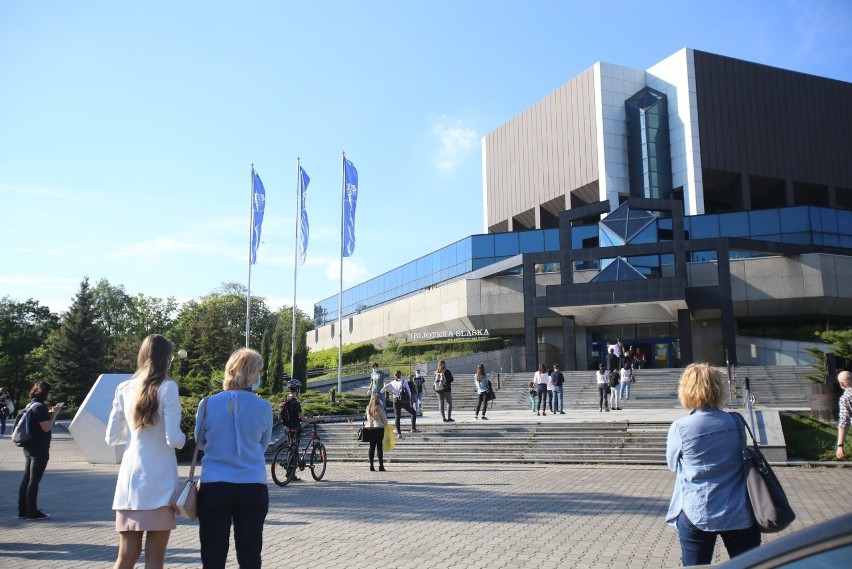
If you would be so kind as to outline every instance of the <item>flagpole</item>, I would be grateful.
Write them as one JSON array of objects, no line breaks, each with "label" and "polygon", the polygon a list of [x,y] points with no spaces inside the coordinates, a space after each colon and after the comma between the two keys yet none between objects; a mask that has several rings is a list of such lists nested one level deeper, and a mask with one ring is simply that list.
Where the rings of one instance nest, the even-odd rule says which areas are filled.
[{"label": "flagpole", "polygon": [[[296,193],[296,215],[294,247],[294,275],[292,315],[291,350],[291,378],[294,377],[295,370],[296,328],[296,319],[297,275],[299,260],[299,228],[301,224],[301,196],[302,190],[301,183],[300,158],[297,156],[297,167],[296,172],[297,176]],[[307,382],[307,375],[304,380]]]},{"label": "flagpole", "polygon": [[342,336],[342,316],[343,304],[342,295],[343,273],[344,237],[344,204],[346,195],[345,178],[345,151],[342,154],[342,178],[341,209],[340,268],[339,293],[338,314],[338,337],[339,341],[338,364],[338,383],[337,392],[342,393],[342,351],[343,347]]},{"label": "flagpole", "polygon": [[254,221],[253,195],[254,173],[254,166],[252,162],[251,166],[250,181],[250,214],[249,237],[248,275],[246,322],[246,348],[249,348],[250,334],[250,313],[251,309],[250,305],[251,293],[251,260],[252,244]]}]

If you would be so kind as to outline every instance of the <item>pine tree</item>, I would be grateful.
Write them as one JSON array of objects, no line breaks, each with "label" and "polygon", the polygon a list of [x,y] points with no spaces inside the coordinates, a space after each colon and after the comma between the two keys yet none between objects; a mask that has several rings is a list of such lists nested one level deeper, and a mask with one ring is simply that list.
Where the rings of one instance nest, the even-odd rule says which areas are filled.
[{"label": "pine tree", "polygon": [[54,387],[51,397],[55,402],[67,400],[69,404],[81,404],[99,375],[104,372],[105,348],[102,332],[96,325],[91,292],[88,277],[84,277],[72,306],[62,318],[59,329],[51,338],[47,345],[46,378]]}]

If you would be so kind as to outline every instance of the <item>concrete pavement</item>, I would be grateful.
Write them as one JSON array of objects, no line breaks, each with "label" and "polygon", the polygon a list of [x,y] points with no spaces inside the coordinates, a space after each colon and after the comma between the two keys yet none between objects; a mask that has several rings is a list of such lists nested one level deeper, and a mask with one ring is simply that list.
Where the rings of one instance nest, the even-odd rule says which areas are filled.
[{"label": "concrete pavement", "polygon": [[[680,566],[676,531],[663,523],[674,476],[665,468],[650,466],[497,465],[451,465],[423,464],[395,466],[390,452],[388,473],[370,472],[365,463],[335,463],[332,455],[324,481],[315,482],[304,472],[305,481],[280,488],[270,482],[270,510],[264,534],[264,566],[284,566],[396,568],[491,567],[665,568]],[[51,459],[41,487],[39,507],[53,516],[49,521],[31,522],[16,519],[16,500],[23,462],[22,452],[8,438],[0,439],[0,547],[0,568],[111,568],[117,544],[111,503],[118,466],[85,464],[73,440],[65,433],[56,433],[51,451]],[[852,494],[848,469],[820,468],[776,468],[799,518],[787,533],[848,512]],[[197,524],[181,520],[170,538],[167,567],[199,567]],[[721,543],[717,544],[716,563],[727,558]],[[232,546],[228,567],[236,567]]]}]

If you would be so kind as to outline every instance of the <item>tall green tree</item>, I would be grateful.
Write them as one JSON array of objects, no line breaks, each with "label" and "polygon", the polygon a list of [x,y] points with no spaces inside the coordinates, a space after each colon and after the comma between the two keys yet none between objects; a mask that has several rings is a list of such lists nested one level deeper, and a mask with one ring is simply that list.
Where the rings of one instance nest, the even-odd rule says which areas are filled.
[{"label": "tall green tree", "polygon": [[16,301],[5,295],[0,301],[0,385],[8,390],[16,402],[20,403],[33,382],[38,378],[42,370],[38,360],[32,356],[45,343],[50,333],[59,327],[59,317],[37,301],[32,299],[22,302]]},{"label": "tall green tree", "polygon": [[84,277],[71,308],[63,316],[58,330],[47,340],[47,357],[45,374],[54,387],[54,400],[67,400],[70,404],[80,404],[83,400],[99,375],[105,371],[105,355],[104,332],[95,322],[94,303],[88,277]]},{"label": "tall green tree", "polygon": [[[188,357],[181,369],[190,375],[209,376],[217,370],[221,371],[231,353],[245,344],[246,299],[244,286],[233,283],[225,283],[222,288],[196,301],[184,303],[173,327],[174,340],[179,348],[187,349]],[[274,325],[275,319],[262,297],[251,297],[251,340],[250,347],[260,350],[264,333]]]}]

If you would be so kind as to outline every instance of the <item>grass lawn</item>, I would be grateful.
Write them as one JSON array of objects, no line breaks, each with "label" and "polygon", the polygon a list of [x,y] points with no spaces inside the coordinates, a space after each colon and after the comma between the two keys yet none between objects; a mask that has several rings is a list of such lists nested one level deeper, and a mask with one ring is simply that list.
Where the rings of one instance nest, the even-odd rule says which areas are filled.
[{"label": "grass lawn", "polygon": [[[787,446],[787,452],[788,458],[792,459],[822,461],[836,461],[837,428],[836,424],[823,423],[804,413],[785,412],[780,415],[782,427]],[[844,449],[847,461],[852,455],[852,442],[847,435]]]}]

